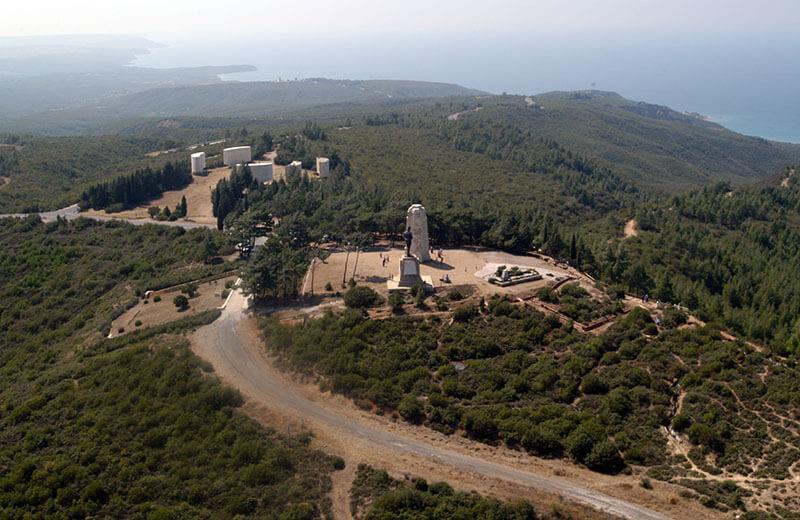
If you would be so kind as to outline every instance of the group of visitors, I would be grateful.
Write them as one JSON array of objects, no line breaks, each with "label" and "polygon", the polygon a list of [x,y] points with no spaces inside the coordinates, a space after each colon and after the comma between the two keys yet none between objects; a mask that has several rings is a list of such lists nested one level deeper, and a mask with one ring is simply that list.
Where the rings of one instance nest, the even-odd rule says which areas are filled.
[{"label": "group of visitors", "polygon": [[[440,249],[435,252],[436,260],[438,262],[442,264],[444,260],[443,255],[443,249],[440,248]],[[429,249],[429,254],[434,257],[434,248],[431,246]]]}]

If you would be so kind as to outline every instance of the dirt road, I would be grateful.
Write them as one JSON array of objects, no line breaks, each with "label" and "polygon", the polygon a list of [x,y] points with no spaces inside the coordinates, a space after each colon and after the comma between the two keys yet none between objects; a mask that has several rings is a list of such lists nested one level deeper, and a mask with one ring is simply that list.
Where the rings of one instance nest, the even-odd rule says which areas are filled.
[{"label": "dirt road", "polygon": [[[150,219],[128,219],[114,216],[113,214],[105,215],[94,214],[88,215],[80,212],[77,204],[72,205],[58,210],[37,213],[44,222],[53,222],[60,218],[70,221],[82,217],[88,218],[99,221],[121,221],[136,225],[154,224],[175,227],[181,227],[188,230],[201,227],[216,228],[216,225],[212,224],[185,221],[181,220],[173,221],[158,221]],[[5,218],[25,218],[32,214],[0,214],[0,219]]]},{"label": "dirt road", "polygon": [[380,427],[379,423],[342,412],[310,398],[285,381],[270,365],[250,327],[245,311],[246,303],[245,299],[238,291],[231,299],[221,317],[210,325],[201,328],[192,335],[193,350],[200,356],[212,363],[216,374],[227,383],[236,386],[245,397],[250,407],[270,411],[274,417],[292,416],[311,426],[312,431],[325,430],[337,432],[342,439],[361,445],[360,453],[374,453],[377,461],[398,458],[413,468],[413,460],[422,461],[440,468],[445,475],[448,470],[476,475],[484,490],[507,484],[515,485],[589,506],[604,513],[628,519],[661,520],[669,518],[657,512],[573,483],[559,477],[534,473],[508,461],[483,457],[480,453],[489,449],[477,447],[468,453],[444,447],[427,441],[425,435],[413,435]]}]

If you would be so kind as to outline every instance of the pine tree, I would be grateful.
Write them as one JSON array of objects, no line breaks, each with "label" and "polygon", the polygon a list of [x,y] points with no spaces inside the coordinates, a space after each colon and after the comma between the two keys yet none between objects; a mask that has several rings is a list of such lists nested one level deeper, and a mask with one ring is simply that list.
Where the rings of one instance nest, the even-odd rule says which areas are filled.
[{"label": "pine tree", "polygon": [[578,254],[576,240],[576,236],[573,232],[571,240],[569,253],[570,257],[570,262],[574,264],[577,258]]},{"label": "pine tree", "polygon": [[149,167],[138,170],[132,174],[119,177],[109,181],[89,187],[81,196],[81,208],[103,209],[115,205],[130,207],[141,203],[168,190],[178,189],[192,182],[190,167],[187,162],[175,163],[175,164],[167,162],[161,170],[154,170]]},{"label": "pine tree", "polygon": [[186,197],[182,196],[178,209],[177,213],[179,218],[185,218],[187,214],[188,210],[188,206],[187,204]]},{"label": "pine tree", "polygon": [[210,232],[208,232],[205,237],[204,242],[203,248],[204,254],[204,259],[207,263],[217,254],[218,250],[216,245]]},{"label": "pine tree", "polygon": [[671,277],[668,273],[664,273],[659,279],[654,292],[653,296],[659,300],[666,302],[674,302],[675,298],[673,287],[671,281]]}]

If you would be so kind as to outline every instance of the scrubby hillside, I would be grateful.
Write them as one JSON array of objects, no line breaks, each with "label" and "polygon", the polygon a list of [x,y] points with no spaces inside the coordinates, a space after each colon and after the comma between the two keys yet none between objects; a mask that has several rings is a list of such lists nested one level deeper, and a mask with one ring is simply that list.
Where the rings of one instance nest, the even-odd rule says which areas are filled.
[{"label": "scrubby hillside", "polygon": [[296,81],[254,82],[226,82],[150,89],[145,91],[98,101],[57,113],[36,115],[10,124],[11,127],[49,129],[49,119],[57,120],[60,127],[99,127],[121,118],[173,117],[184,116],[239,116],[250,117],[289,112],[315,106],[346,103],[361,104],[374,104],[414,99],[453,96],[472,96],[484,93],[452,84],[411,81],[377,80],[356,81],[313,78]]},{"label": "scrubby hillside", "polygon": [[729,181],[736,184],[752,182],[769,175],[800,158],[800,146],[741,135],[694,114],[684,114],[662,106],[628,100],[614,93],[585,91],[550,93],[526,99],[514,96],[500,97],[471,102],[469,106],[482,104],[484,109],[458,118],[461,124],[480,121],[484,124],[503,124],[536,137],[555,140],[569,149],[600,160],[629,181],[643,187],[664,191],[680,191],[719,181]]},{"label": "scrubby hillside", "polygon": [[34,219],[0,221],[0,294],[4,303],[0,312],[0,516],[17,519],[31,515],[44,518],[125,517],[146,518],[228,518],[244,514],[270,518],[275,510],[291,512],[293,518],[310,518],[330,509],[324,497],[329,488],[334,458],[309,448],[301,438],[287,437],[260,427],[237,410],[243,401],[236,391],[221,386],[189,349],[180,331],[214,318],[214,314],[196,315],[172,326],[132,335],[115,342],[102,339],[112,318],[136,290],[170,282],[187,281],[216,268],[197,268],[207,231],[170,230],[153,226],[106,225],[83,221],[45,225]]}]

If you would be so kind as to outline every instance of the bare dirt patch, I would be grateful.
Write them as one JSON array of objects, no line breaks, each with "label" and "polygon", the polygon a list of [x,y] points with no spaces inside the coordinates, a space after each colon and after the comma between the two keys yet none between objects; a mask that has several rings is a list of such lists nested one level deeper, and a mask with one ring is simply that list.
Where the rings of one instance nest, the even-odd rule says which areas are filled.
[{"label": "bare dirt patch", "polygon": [[[182,293],[181,286],[172,287],[152,292],[147,299],[143,299],[112,322],[110,337],[116,337],[132,331],[166,323],[196,314],[221,307],[225,301],[224,294],[226,283],[235,281],[237,277],[233,275],[197,285],[197,295],[189,299],[189,307],[182,311],[177,309],[173,302],[174,298]],[[141,322],[137,327],[136,322]]]},{"label": "bare dirt patch", "polygon": [[[212,190],[220,180],[228,177],[231,171],[227,166],[210,170],[206,176],[193,176],[193,182],[181,190],[163,192],[161,196],[135,208],[121,212],[113,213],[114,217],[133,220],[150,220],[148,209],[155,206],[160,207],[168,206],[172,211],[180,202],[182,197],[186,196],[188,212],[185,220],[201,224],[212,225],[216,224],[216,219],[213,215],[211,196]],[[88,216],[101,216],[106,217],[110,215],[104,211],[90,210],[84,213]]]},{"label": "bare dirt patch", "polygon": [[623,232],[624,238],[630,238],[628,237],[638,236],[638,225],[635,219],[631,219],[625,223]]},{"label": "bare dirt patch", "polygon": [[472,109],[454,113],[447,116],[447,119],[451,121],[457,121],[461,115],[466,114],[472,112],[476,112],[481,111],[483,107],[479,106]]},{"label": "bare dirt patch", "polygon": [[333,509],[333,515],[336,520],[352,520],[350,492],[357,472],[357,464],[350,464],[345,466],[344,470],[334,472],[331,477],[332,483],[332,488],[330,493]]},{"label": "bare dirt patch", "polygon": [[780,185],[784,188],[788,188],[791,179],[795,174],[795,169],[791,169],[788,173],[786,177],[782,180]]},{"label": "bare dirt patch", "polygon": [[[576,271],[551,259],[509,254],[504,252],[461,249],[443,249],[443,262],[430,262],[421,265],[421,274],[430,276],[437,290],[445,291],[453,287],[466,285],[476,287],[479,293],[486,296],[498,294],[516,297],[529,294],[554,282],[557,278],[570,276],[582,278]],[[399,260],[404,253],[402,249],[388,246],[358,253],[339,251],[333,252],[324,262],[318,261],[314,263],[313,294],[327,294],[325,287],[329,282],[335,292],[344,290],[349,279],[353,278],[361,285],[366,285],[385,295],[388,293],[386,282],[398,273]],[[484,275],[489,271],[494,272],[498,265],[532,267],[543,275],[543,279],[506,287],[502,287],[489,283]],[[311,294],[311,273],[307,274],[304,291]],[[445,276],[449,277],[450,283],[441,280]],[[385,264],[382,258],[389,258]]]}]

